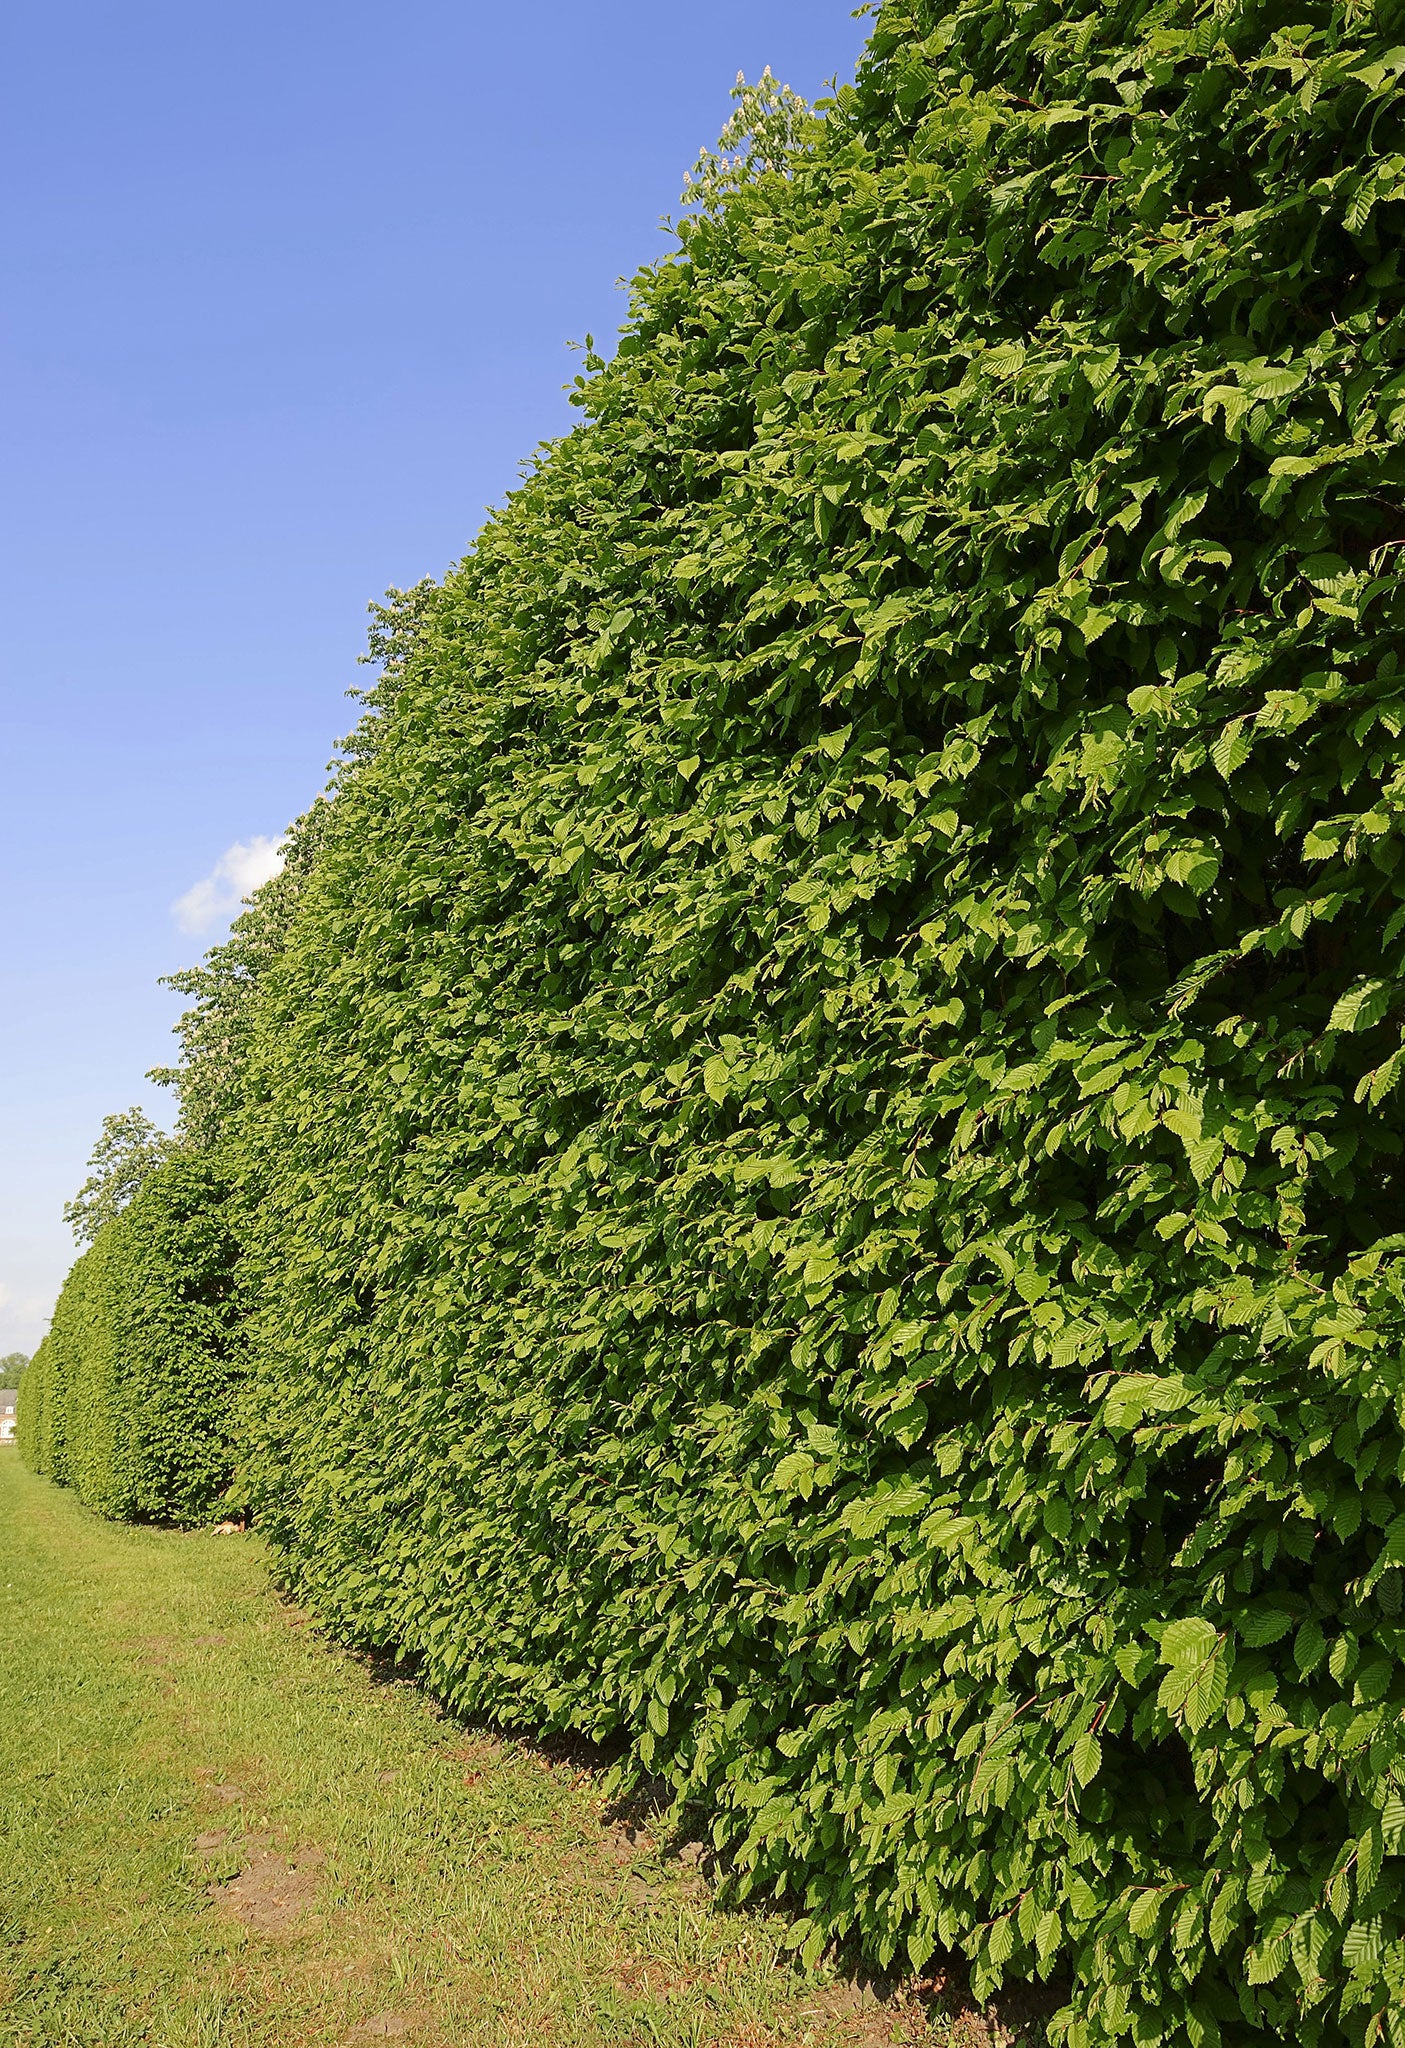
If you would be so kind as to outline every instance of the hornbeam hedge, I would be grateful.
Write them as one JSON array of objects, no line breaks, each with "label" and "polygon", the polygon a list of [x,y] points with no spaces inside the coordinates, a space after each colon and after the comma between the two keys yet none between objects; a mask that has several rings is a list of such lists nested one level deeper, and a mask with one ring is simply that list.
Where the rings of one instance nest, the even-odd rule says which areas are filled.
[{"label": "hornbeam hedge", "polygon": [[179,1156],[150,1175],[129,1205],[103,1228],[70,1272],[49,1330],[19,1388],[18,1441],[30,1467],[72,1486],[85,1502],[107,1516],[197,1524],[210,1518],[231,1480],[242,1350],[233,1240],[226,1190],[208,1157]]},{"label": "hornbeam hedge", "polygon": [[1068,2044],[1405,2043],[1405,1187],[1405,671],[1404,7],[1388,1],[888,0],[855,84],[793,143],[705,181],[675,256],[642,276],[616,358],[587,364],[581,428],[544,456],[462,565],[385,622],[389,666],[256,984],[213,971],[205,1001],[238,1016],[242,1068],[199,1099],[224,1106],[247,1238],[259,1419],[246,1472],[300,1594],[346,1636],[409,1653],[461,1709],[614,1738],[707,1819],[738,1892],[785,1903],[806,1957],[843,1938],[905,1966],[959,1949],[982,1996],[1013,1978],[1052,1977]]},{"label": "hornbeam hedge", "polygon": [[[63,1354],[61,1337],[56,1338],[52,1327],[33,1355],[25,1377],[34,1376],[28,1392],[18,1389],[16,1440],[21,1455],[30,1469],[63,1484],[69,1479],[65,1454]],[[64,1287],[65,1319],[72,1314],[84,1282],[81,1259],[70,1272]],[[56,1308],[55,1326],[59,1320]]]}]

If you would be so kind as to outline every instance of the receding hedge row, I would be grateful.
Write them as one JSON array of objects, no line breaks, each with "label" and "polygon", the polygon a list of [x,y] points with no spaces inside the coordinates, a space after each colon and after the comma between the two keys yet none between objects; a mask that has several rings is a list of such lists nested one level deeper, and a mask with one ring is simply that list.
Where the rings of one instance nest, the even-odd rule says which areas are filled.
[{"label": "receding hedge row", "polygon": [[72,1486],[88,1504],[106,1515],[197,1524],[215,1512],[231,1478],[242,1352],[235,1246],[228,1214],[227,1189],[208,1157],[178,1157],[153,1173],[127,1208],[104,1227],[70,1272],[49,1330],[19,1389],[18,1438],[32,1468]]},{"label": "receding hedge row", "polygon": [[858,77],[788,166],[712,186],[676,257],[643,276],[616,360],[587,368],[582,429],[548,454],[440,590],[418,590],[385,621],[388,670],[293,892],[195,986],[190,1088],[239,1187],[256,1388],[244,1477],[301,1595],[347,1637],[409,1652],[462,1709],[615,1737],[704,1814],[743,1894],[786,1901],[807,1956],[839,1937],[903,1964],[960,1949],[982,1995],[1013,1977],[1058,1979],[1068,2043],[1405,2042],[1405,1106],[1405,583],[1404,9],[1388,4],[889,0]]},{"label": "receding hedge row", "polygon": [[[62,1484],[68,1481],[64,1426],[65,1404],[61,1340],[56,1343],[52,1327],[37,1349],[24,1376],[30,1386],[18,1389],[16,1439],[21,1455],[31,1469]],[[70,1272],[64,1288],[65,1319],[72,1315],[84,1282],[80,1274],[81,1261]]]},{"label": "receding hedge row", "polygon": [[795,1899],[807,1954],[839,1935],[920,1966],[940,1944],[969,1954],[982,1993],[1010,1976],[1063,1976],[1071,2042],[1375,2039],[1405,2012],[1401,1072],[1402,612],[1401,23],[1388,8],[968,3],[884,9],[859,79],[785,178],[764,175],[688,225],[681,255],[643,278],[617,360],[590,368],[587,426],[546,458],[409,630],[266,993],[248,1138],[264,1396],[263,1509],[302,1594],[349,1636],[404,1647],[464,1709],[613,1734],[705,1811],[746,1892]]}]

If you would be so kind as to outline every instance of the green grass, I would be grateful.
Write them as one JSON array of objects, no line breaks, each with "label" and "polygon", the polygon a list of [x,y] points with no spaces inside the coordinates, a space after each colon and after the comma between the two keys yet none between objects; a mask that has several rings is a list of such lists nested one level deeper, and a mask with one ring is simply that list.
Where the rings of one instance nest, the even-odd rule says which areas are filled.
[{"label": "green grass", "polygon": [[[330,1645],[277,1595],[256,1537],[177,1533],[105,1523],[0,1452],[0,2045],[8,2048],[299,2048],[401,2037],[414,2048],[705,2048],[848,2044],[929,2038],[917,2007],[860,2005],[845,1985],[795,1971],[771,1922],[716,1911],[703,1881],[653,1843],[610,1826],[598,1779],[529,1745],[462,1728],[410,1684],[391,1683]],[[246,1926],[211,1888],[274,1856],[301,1867],[306,1903],[276,1932]]]}]

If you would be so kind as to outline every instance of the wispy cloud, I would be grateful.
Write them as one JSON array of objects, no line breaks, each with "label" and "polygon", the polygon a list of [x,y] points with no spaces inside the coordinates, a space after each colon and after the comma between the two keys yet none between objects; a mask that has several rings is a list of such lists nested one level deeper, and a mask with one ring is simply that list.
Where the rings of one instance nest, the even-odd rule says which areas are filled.
[{"label": "wispy cloud", "polygon": [[222,854],[209,875],[197,882],[172,904],[172,914],[181,931],[193,935],[208,933],[236,913],[243,899],[278,872],[284,859],[280,842],[265,836],[257,836],[246,842],[236,842]]}]

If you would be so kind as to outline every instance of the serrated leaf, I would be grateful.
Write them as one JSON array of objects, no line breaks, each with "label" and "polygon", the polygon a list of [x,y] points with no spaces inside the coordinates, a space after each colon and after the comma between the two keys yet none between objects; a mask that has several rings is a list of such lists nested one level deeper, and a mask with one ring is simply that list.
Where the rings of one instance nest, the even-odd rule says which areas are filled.
[{"label": "serrated leaf", "polygon": [[1097,1775],[1102,1763],[1102,1747],[1097,1737],[1089,1732],[1082,1735],[1075,1744],[1072,1754],[1072,1766],[1074,1775],[1081,1787],[1089,1785]]},{"label": "serrated leaf", "polygon": [[705,1091],[711,1100],[720,1104],[726,1100],[731,1085],[732,1071],[730,1064],[723,1055],[713,1055],[704,1063],[703,1076]]},{"label": "serrated leaf", "polygon": [[1192,1669],[1203,1665],[1214,1655],[1220,1640],[1218,1631],[1202,1617],[1187,1617],[1172,1622],[1162,1633],[1158,1645],[1161,1661],[1174,1667]]},{"label": "serrated leaf", "polygon": [[1365,1975],[1378,1961],[1384,1949],[1383,1926],[1379,1917],[1356,1922],[1347,1929],[1343,1942],[1342,1959],[1347,1970],[1354,1975]]},{"label": "serrated leaf", "polygon": [[1363,1901],[1373,1890],[1380,1876],[1385,1849],[1384,1829],[1379,1825],[1373,1825],[1358,1839],[1355,1850],[1356,1868],[1356,1888],[1358,1901]]},{"label": "serrated leaf", "polygon": [[1260,1945],[1257,1949],[1250,1950],[1247,1959],[1247,1981],[1254,1985],[1272,1983],[1282,1974],[1289,1961],[1289,1949],[1287,1939],[1281,1938]]},{"label": "serrated leaf", "polygon": [[813,1490],[817,1466],[814,1458],[809,1452],[799,1451],[790,1454],[780,1461],[774,1470],[773,1483],[781,1492],[796,1492],[806,1499]]},{"label": "serrated leaf", "polygon": [[1279,1640],[1293,1628],[1293,1618],[1285,1609],[1271,1607],[1264,1607],[1249,1611],[1237,1621],[1238,1632],[1244,1642],[1253,1647],[1266,1646]]},{"label": "serrated leaf", "polygon": [[1393,985],[1381,979],[1368,979],[1360,982],[1337,1001],[1331,1013],[1328,1028],[1335,1031],[1352,1032],[1366,1030],[1381,1020],[1389,1005]]},{"label": "serrated leaf", "polygon": [[1216,1657],[1198,1669],[1185,1698],[1184,1715],[1186,1725],[1194,1732],[1200,1732],[1221,1714],[1227,1695],[1228,1677],[1223,1657]]},{"label": "serrated leaf", "polygon": [[1253,743],[1245,730],[1245,721],[1237,718],[1228,724],[1211,749],[1211,758],[1219,774],[1227,780],[1250,758]]},{"label": "serrated leaf", "polygon": [[1140,1644],[1120,1645],[1115,1654],[1115,1663],[1120,1674],[1131,1685],[1140,1684],[1153,1668],[1156,1661],[1155,1653],[1149,1646]]},{"label": "serrated leaf", "polygon": [[1320,1623],[1314,1618],[1309,1617],[1299,1628],[1295,1637],[1293,1652],[1295,1662],[1300,1672],[1305,1674],[1313,1670],[1323,1659],[1326,1649],[1326,1639]]},{"label": "serrated leaf", "polygon": [[1155,1924],[1162,1904],[1169,1892],[1170,1887],[1159,1887],[1140,1893],[1133,1901],[1128,1912],[1128,1924],[1132,1933],[1138,1935],[1146,1934]]}]

